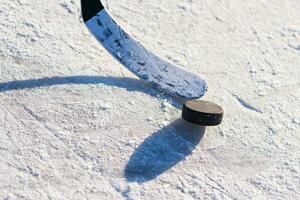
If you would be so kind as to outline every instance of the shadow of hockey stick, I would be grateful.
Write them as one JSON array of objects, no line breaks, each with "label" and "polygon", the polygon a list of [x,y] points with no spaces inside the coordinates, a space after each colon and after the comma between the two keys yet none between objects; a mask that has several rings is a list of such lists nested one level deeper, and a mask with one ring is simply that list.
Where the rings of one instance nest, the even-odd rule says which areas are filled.
[{"label": "shadow of hockey stick", "polygon": [[[142,92],[148,94],[153,97],[163,99],[170,99],[172,98],[161,93],[148,85],[142,81],[138,79],[123,77],[115,77],[93,76],[68,76],[64,77],[58,76],[53,77],[48,77],[37,79],[19,80],[0,83],[0,92],[5,92],[14,90],[35,89],[33,88],[49,87],[57,85],[62,85],[79,84],[83,85],[94,84],[94,85],[99,84],[103,84],[109,86],[113,86],[126,89],[128,91],[137,91]],[[170,101],[174,107],[180,109],[181,105],[179,101]]]}]

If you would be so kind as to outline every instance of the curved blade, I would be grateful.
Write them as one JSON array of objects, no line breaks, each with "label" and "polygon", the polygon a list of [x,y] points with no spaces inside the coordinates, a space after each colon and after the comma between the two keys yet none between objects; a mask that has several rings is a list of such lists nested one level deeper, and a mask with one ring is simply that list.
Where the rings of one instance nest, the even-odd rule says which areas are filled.
[{"label": "curved blade", "polygon": [[172,96],[187,99],[196,99],[202,97],[205,93],[207,89],[207,85],[205,81],[196,75],[183,70],[163,60],[149,51],[127,34],[112,18],[105,9],[100,0],[81,0],[82,12],[83,20],[90,31],[107,50],[128,69],[140,78],[156,88]]}]

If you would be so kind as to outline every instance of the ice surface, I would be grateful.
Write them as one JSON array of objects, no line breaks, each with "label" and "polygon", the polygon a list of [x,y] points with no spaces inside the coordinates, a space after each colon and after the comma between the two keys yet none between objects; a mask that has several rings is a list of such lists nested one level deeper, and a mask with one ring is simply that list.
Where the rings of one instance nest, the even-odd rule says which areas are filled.
[{"label": "ice surface", "polygon": [[300,44],[299,1],[291,0],[261,1],[229,0],[176,1],[172,0],[108,0],[105,4],[111,14],[126,31],[152,51],[189,71],[201,76],[210,84],[205,99],[221,104],[225,111],[224,122],[220,127],[207,128],[203,136],[203,129],[186,124],[180,120],[181,104],[173,99],[144,84],[112,57],[91,35],[80,18],[80,1],[68,0],[2,0],[0,8],[0,199],[97,199],[171,199],[299,199],[300,105],[299,79],[300,53],[298,48]]}]

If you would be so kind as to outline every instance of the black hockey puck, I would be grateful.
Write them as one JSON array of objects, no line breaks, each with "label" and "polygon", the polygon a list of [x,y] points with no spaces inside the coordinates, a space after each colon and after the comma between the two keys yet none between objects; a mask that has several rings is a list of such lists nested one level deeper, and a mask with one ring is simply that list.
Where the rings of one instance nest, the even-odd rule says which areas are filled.
[{"label": "black hockey puck", "polygon": [[222,108],[218,105],[214,103],[205,101],[197,100],[189,100],[184,103],[182,114],[182,118],[191,123],[204,126],[216,126],[221,124],[224,112]]}]

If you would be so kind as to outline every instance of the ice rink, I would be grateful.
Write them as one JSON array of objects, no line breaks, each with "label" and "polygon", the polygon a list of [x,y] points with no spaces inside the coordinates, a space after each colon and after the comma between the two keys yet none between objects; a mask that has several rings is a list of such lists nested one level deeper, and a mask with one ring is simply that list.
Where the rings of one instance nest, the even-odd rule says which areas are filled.
[{"label": "ice rink", "polygon": [[124,199],[128,200],[153,199],[187,200],[192,199],[270,199],[297,200],[300,194],[300,0],[131,0],[106,0],[105,6],[117,22],[132,36],[150,50],[168,61],[204,78],[208,84],[208,93],[202,98],[221,104],[225,112],[223,125],[217,127],[203,128],[190,125],[180,119],[181,104],[174,99],[155,90],[139,80],[119,63],[93,38],[81,20],[80,0],[1,0],[0,11],[0,200],[25,199],[51,199],[55,200],[72,199]]}]

